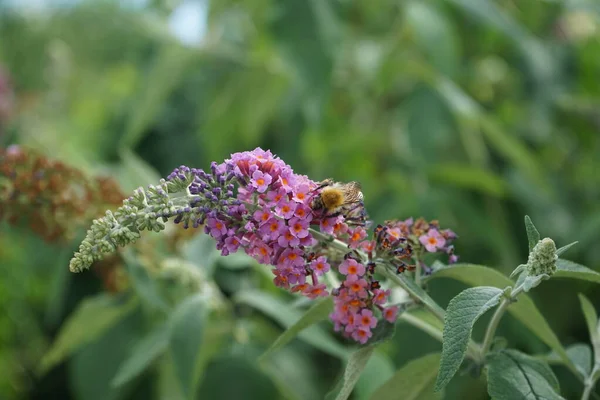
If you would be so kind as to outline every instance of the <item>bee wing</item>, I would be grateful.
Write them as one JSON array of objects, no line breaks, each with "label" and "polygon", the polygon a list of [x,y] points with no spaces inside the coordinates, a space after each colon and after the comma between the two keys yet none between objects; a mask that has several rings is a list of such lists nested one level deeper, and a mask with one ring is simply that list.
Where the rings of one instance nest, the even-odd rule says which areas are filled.
[{"label": "bee wing", "polygon": [[345,203],[355,203],[359,202],[363,200],[363,194],[361,190],[361,183],[354,181],[348,183],[344,186],[344,190],[346,199]]}]

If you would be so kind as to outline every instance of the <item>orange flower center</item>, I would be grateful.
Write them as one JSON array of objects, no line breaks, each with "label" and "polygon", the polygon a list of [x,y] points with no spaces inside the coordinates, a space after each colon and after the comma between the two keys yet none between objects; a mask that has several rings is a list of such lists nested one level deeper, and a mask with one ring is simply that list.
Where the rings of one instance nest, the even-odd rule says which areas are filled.
[{"label": "orange flower center", "polygon": [[298,199],[303,200],[304,200],[305,196],[305,194],[303,193],[297,193],[296,196]]},{"label": "orange flower center", "polygon": [[434,245],[438,244],[437,243],[437,239],[434,237],[430,237],[428,240],[429,244]]},{"label": "orange flower center", "polygon": [[264,178],[260,178],[256,180],[256,183],[260,186],[264,185],[265,183],[265,182]]},{"label": "orange flower center", "polygon": [[356,266],[352,265],[348,267],[348,273],[351,274],[355,274],[357,273],[357,269]]}]

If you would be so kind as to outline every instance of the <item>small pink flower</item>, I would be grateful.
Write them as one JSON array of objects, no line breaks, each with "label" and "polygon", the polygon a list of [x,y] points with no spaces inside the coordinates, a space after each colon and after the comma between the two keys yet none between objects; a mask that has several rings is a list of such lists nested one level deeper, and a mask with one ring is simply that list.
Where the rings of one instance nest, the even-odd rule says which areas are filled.
[{"label": "small pink flower", "polygon": [[348,278],[356,278],[365,274],[365,269],[364,265],[360,264],[355,260],[350,258],[345,260],[340,264],[339,268],[339,272],[343,274],[348,276]]},{"label": "small pink flower", "polygon": [[277,218],[272,217],[268,222],[262,225],[259,231],[265,239],[270,240],[277,240],[281,236],[281,232],[285,225],[283,221]]},{"label": "small pink flower", "polygon": [[427,233],[419,237],[419,240],[425,247],[428,252],[435,252],[439,249],[443,247],[446,241],[443,236],[439,233],[437,229],[430,229]]},{"label": "small pink flower", "polygon": [[354,297],[362,298],[366,298],[367,297],[367,293],[366,289],[365,289],[368,285],[367,281],[363,279],[358,279],[351,282],[346,281],[345,283],[348,287],[350,294]]},{"label": "small pink flower", "polygon": [[315,273],[315,274],[319,276],[324,274],[330,270],[330,264],[327,263],[327,261],[326,257],[322,256],[321,256],[311,262],[310,266],[311,268]]},{"label": "small pink flower", "polygon": [[217,218],[207,218],[206,225],[208,229],[208,233],[214,238],[218,239],[219,238],[227,233],[227,228],[224,221],[222,221]]},{"label": "small pink flower", "polygon": [[353,230],[354,231],[349,231],[350,238],[349,247],[352,248],[357,248],[363,239],[367,237],[367,233],[365,229],[362,227],[358,227]]},{"label": "small pink flower", "polygon": [[255,211],[253,215],[253,219],[261,225],[262,225],[269,221],[272,215],[271,214],[270,210],[266,209],[260,209],[256,211]]},{"label": "small pink flower", "polygon": [[365,344],[372,335],[372,331],[363,328],[359,328],[352,333],[352,338],[362,344]]},{"label": "small pink flower", "polygon": [[294,193],[293,200],[299,203],[303,203],[307,201],[310,188],[308,184],[299,184],[295,189]]},{"label": "small pink flower", "polygon": [[263,193],[267,190],[269,185],[273,181],[271,176],[260,171],[256,169],[252,175],[251,185],[256,188],[259,193]]},{"label": "small pink flower", "polygon": [[383,311],[383,315],[386,320],[391,323],[393,323],[396,321],[399,309],[399,307],[397,306],[390,306],[392,307],[385,308]]},{"label": "small pink flower", "polygon": [[292,218],[294,214],[297,205],[293,202],[288,201],[286,197],[283,197],[277,204],[275,208],[275,210],[278,216],[288,219]]},{"label": "small pink flower", "polygon": [[292,191],[292,188],[295,183],[294,175],[292,174],[290,170],[286,170],[280,174],[279,179],[278,177],[278,182],[284,190],[288,193]]},{"label": "small pink flower", "polygon": [[308,236],[309,234],[308,230],[309,222],[299,218],[295,217],[290,219],[288,223],[290,232],[296,237],[301,239]]},{"label": "small pink flower", "polygon": [[303,204],[298,204],[294,212],[294,215],[299,218],[302,219],[309,221],[312,220],[312,214],[311,209],[307,206]]},{"label": "small pink flower", "polygon": [[274,191],[269,191],[267,194],[268,205],[272,207],[275,207],[281,201],[286,197],[286,195],[285,191],[277,190],[272,190]]},{"label": "small pink flower", "polygon": [[329,234],[333,234],[334,232],[334,228],[335,224],[339,221],[338,217],[333,217],[335,218],[325,218],[320,221],[320,231],[323,233]]},{"label": "small pink flower", "polygon": [[272,248],[265,243],[257,239],[253,242],[251,246],[250,255],[254,257],[257,261],[263,264],[270,264],[271,260]]},{"label": "small pink flower", "polygon": [[295,247],[299,245],[300,244],[300,240],[296,237],[289,231],[289,227],[285,226],[283,226],[281,233],[281,234],[278,238],[278,245],[283,248],[288,247]]},{"label": "small pink flower", "polygon": [[301,250],[288,248],[283,252],[279,258],[279,264],[286,266],[303,266],[305,262],[304,257],[303,259]]},{"label": "small pink flower", "polygon": [[367,309],[363,309],[358,316],[357,321],[357,325],[358,325],[362,328],[366,329],[370,329],[374,328],[377,324],[377,320],[376,319],[373,315],[372,311]]},{"label": "small pink flower", "polygon": [[373,291],[373,303],[378,305],[382,305],[385,304],[390,294],[390,290],[385,290],[377,289]]},{"label": "small pink flower", "polygon": [[328,292],[325,284],[317,284],[319,285],[310,286],[306,289],[303,292],[304,295],[311,299],[314,299],[318,297],[324,297],[328,296]]},{"label": "small pink flower", "polygon": [[226,239],[225,240],[225,245],[222,251],[226,250],[228,254],[235,253],[238,249],[241,244],[240,239],[235,236],[231,236]]}]

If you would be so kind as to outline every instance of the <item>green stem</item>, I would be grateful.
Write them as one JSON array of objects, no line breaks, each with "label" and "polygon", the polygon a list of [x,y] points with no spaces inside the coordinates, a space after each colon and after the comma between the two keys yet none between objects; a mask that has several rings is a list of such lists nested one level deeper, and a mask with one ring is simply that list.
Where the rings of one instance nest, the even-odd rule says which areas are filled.
[{"label": "green stem", "polygon": [[493,316],[488,325],[481,348],[480,356],[482,361],[490,349],[492,343],[495,336],[496,331],[500,321],[505,313],[509,305],[516,300],[517,296],[524,290],[522,285],[512,290],[509,296],[503,298],[500,304],[496,310]]},{"label": "green stem", "polygon": [[418,256],[415,256],[415,261],[416,265],[414,273],[415,279],[415,283],[418,285],[416,286],[422,287],[422,278],[421,274],[422,272],[422,268]]},{"label": "green stem", "polygon": [[599,364],[595,364],[595,365],[589,376],[584,380],[584,391],[582,395],[581,400],[588,400],[595,386],[596,382],[594,378],[595,375],[597,375],[599,370],[600,370],[600,366]]},{"label": "green stem", "polygon": [[481,351],[480,355],[483,360],[490,348],[500,321],[506,310],[512,301],[511,299],[504,297],[500,305],[496,310],[487,328],[485,336],[481,347]]},{"label": "green stem", "polygon": [[[408,312],[403,312],[399,318],[413,326],[421,330],[437,340],[443,343],[443,332],[435,326],[429,324],[421,319],[416,317]],[[479,361],[479,354],[481,354],[481,350],[479,346],[474,342],[471,339],[468,344],[466,356],[471,359],[475,361]]]}]

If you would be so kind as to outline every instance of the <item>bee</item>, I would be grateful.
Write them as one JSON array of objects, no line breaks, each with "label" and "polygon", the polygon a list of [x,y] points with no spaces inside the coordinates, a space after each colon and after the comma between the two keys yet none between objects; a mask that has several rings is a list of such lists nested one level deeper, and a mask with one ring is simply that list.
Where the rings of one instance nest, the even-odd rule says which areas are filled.
[{"label": "bee", "polygon": [[316,190],[321,190],[311,201],[311,208],[315,211],[321,210],[328,216],[346,214],[358,209],[362,206],[363,196],[360,183],[356,182],[343,183],[335,182],[331,179],[326,179],[320,183]]}]

